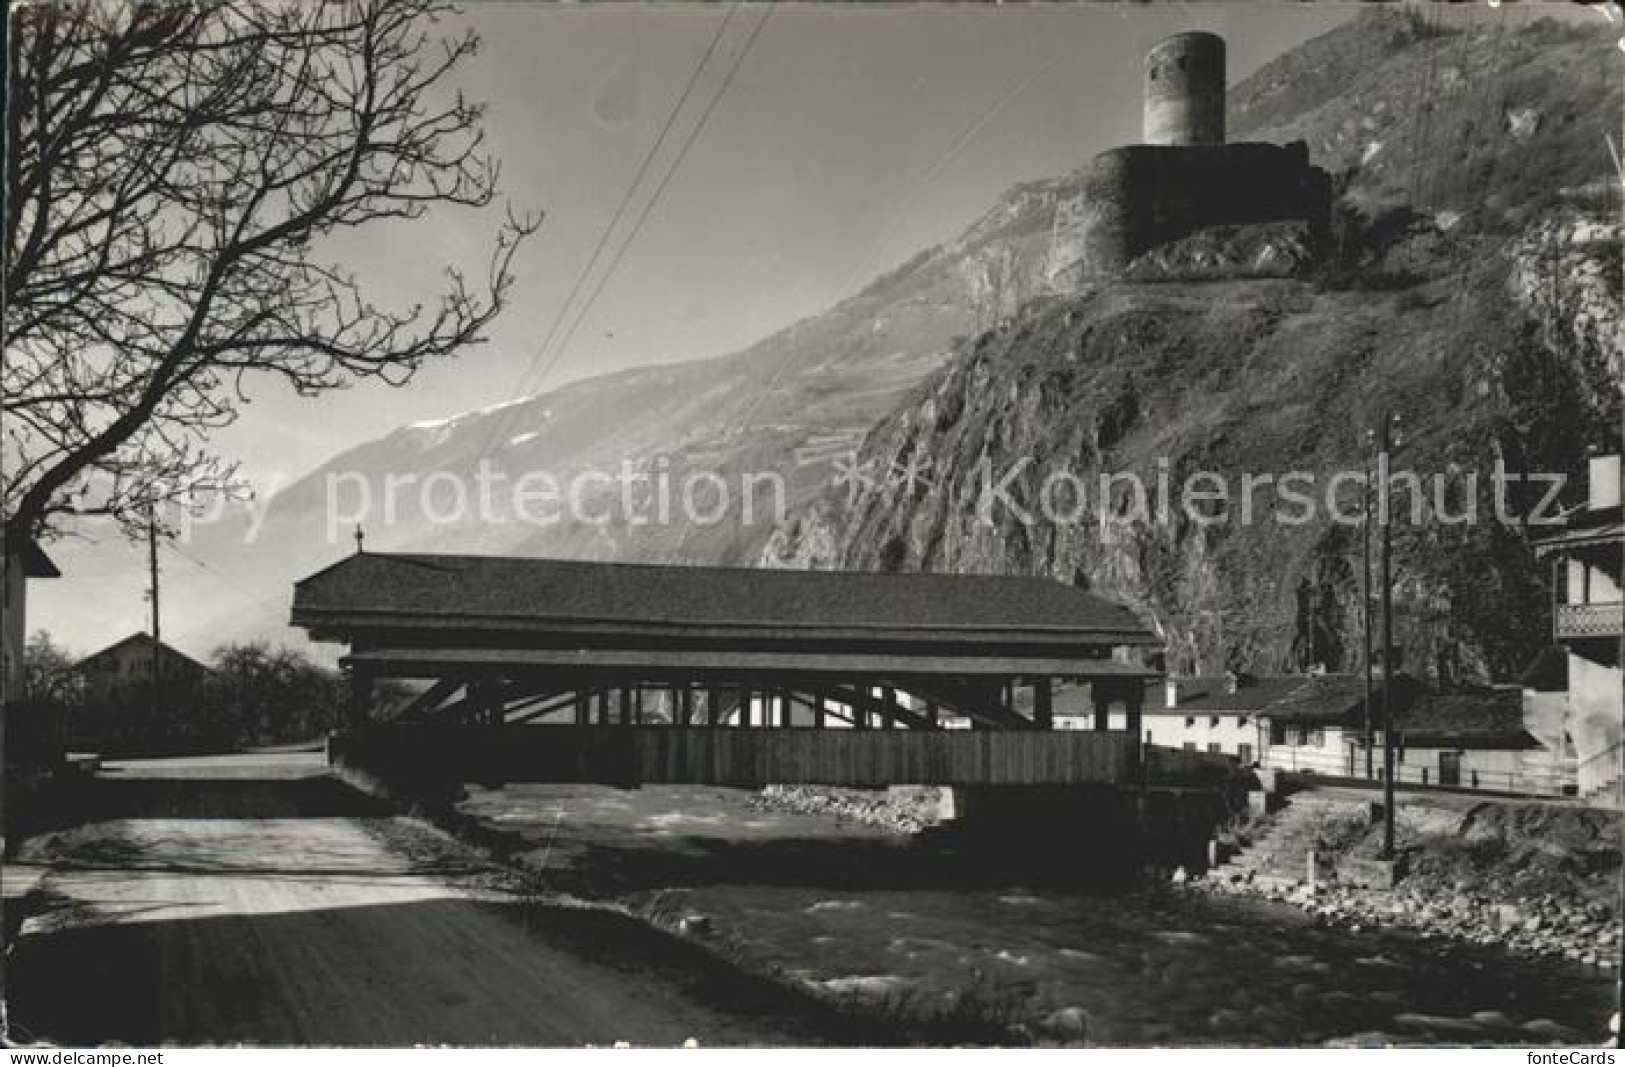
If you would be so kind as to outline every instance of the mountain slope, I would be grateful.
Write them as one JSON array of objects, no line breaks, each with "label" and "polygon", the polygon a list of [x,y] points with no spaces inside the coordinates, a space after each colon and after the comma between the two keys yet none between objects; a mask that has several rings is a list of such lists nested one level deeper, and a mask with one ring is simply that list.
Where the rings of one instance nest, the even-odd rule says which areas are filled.
[{"label": "mountain slope", "polygon": [[[1352,519],[1360,513],[1358,483],[1335,484],[1334,476],[1364,470],[1363,433],[1390,406],[1403,414],[1407,442],[1395,469],[1442,476],[1446,515],[1461,515],[1472,497],[1482,522],[1411,526],[1409,494],[1396,498],[1397,639],[1413,668],[1451,679],[1505,678],[1520,669],[1545,638],[1549,595],[1523,531],[1494,522],[1491,472],[1498,457],[1514,470],[1572,471],[1582,466],[1586,445],[1604,440],[1619,418],[1617,381],[1599,353],[1554,352],[1506,286],[1507,263],[1493,261],[1477,270],[1397,292],[1325,291],[1297,282],[1110,286],[1087,294],[1034,301],[1010,327],[983,336],[871,435],[862,455],[872,472],[897,474],[854,499],[829,498],[790,521],[764,555],[776,565],[1048,574],[1134,604],[1168,633],[1177,670],[1347,668],[1359,661],[1360,527],[1334,521],[1328,499]],[[1227,518],[1210,526],[1181,507],[1186,484],[1200,493],[1228,493]],[[1312,520],[1278,488],[1292,471],[1313,477],[1294,488],[1316,499]],[[1101,475],[1138,477],[1150,503],[1141,516],[1128,483]],[[1161,471],[1171,489],[1167,518],[1155,508]],[[1541,493],[1513,488],[1514,513],[1536,503]],[[1255,478],[1251,521],[1241,512],[1247,477]],[[1427,516],[1435,513],[1434,482],[1423,482]],[[916,483],[900,476],[912,464],[927,464]]]},{"label": "mountain slope", "polygon": [[1605,138],[1615,132],[1624,97],[1617,73],[1616,27],[1602,18],[1576,25],[1506,9],[1465,29],[1449,29],[1414,11],[1377,8],[1267,64],[1230,91],[1228,103],[1231,138],[1282,142],[1303,139],[1318,165],[1345,176],[1352,195],[1360,203],[1404,203],[1419,211],[1456,211],[1484,227],[1517,227],[1551,208],[1581,197],[1606,205],[1617,180]]}]

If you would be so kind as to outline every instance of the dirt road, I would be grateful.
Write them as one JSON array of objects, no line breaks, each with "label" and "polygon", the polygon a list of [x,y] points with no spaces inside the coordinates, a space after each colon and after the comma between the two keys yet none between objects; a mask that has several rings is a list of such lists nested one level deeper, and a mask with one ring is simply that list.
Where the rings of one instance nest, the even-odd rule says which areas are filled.
[{"label": "dirt road", "polygon": [[[114,804],[150,809],[52,836],[24,853],[38,878],[28,881],[27,915],[6,971],[13,1036],[67,1042],[329,1044],[508,1044],[570,1046],[589,1044],[804,1044],[813,1039],[806,1024],[760,989],[739,987],[691,949],[617,916],[537,907],[499,891],[468,889],[470,869],[409,860],[369,832],[367,804],[329,779],[310,777],[296,760],[255,776],[242,765],[114,769]],[[269,817],[248,817],[243,809],[263,809]]]}]

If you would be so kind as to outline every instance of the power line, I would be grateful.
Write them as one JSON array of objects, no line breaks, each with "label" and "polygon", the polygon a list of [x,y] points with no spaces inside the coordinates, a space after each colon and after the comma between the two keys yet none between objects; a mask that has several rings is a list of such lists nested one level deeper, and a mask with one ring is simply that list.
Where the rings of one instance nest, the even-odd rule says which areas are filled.
[{"label": "power line", "polygon": [[[909,198],[935,180],[961,151],[979,134],[984,127],[1024,93],[1034,82],[1060,63],[1059,58],[1031,72],[1001,94],[958,135],[923,174],[910,185],[905,196]],[[896,227],[896,217],[894,213],[871,245],[870,251],[854,266],[837,289],[844,294],[867,272],[875,254]],[[743,430],[768,394],[776,387],[792,360],[785,360],[775,367],[753,394],[737,424]],[[693,525],[686,518],[674,553],[680,554]]]},{"label": "power line", "polygon": [[[559,363],[580,327],[613,277],[619,265],[651,215],[728,90],[773,13],[774,7],[769,5],[750,33],[699,119],[690,132],[647,203],[639,214],[632,227],[618,246],[606,269],[555,349],[552,357],[537,378],[537,389]],[[688,531],[685,523],[684,539]]]},{"label": "power line", "polygon": [[678,154],[611,260],[607,268],[556,349],[553,358],[541,373],[537,383],[544,381],[558,363],[579,328],[612,278],[619,264],[657,205],[670,182],[681,167],[689,151],[705,128],[709,119],[720,103],[757,39],[772,15],[774,8],[770,5],[752,31],[699,120],[681,147]]},{"label": "power line", "polygon": [[214,577],[219,582],[229,587],[246,599],[257,604],[266,598],[258,595],[206,562],[184,551],[172,542],[163,542],[162,546],[171,552]]},{"label": "power line", "polygon": [[534,387],[538,390],[566,354],[575,335],[614,276],[623,258],[662,199],[663,195],[726,93],[773,12],[770,5],[749,35],[699,119],[686,138],[629,231],[617,247],[606,268],[554,350],[552,356],[537,376]]},{"label": "power line", "polygon": [[[921,177],[912,183],[904,195],[904,199],[912,199],[916,192],[931,184],[970,142],[974,140],[983,128],[1030,88],[1032,84],[1062,62],[1058,58],[1031,72],[997,98],[964,129]],[[838,290],[843,293],[869,272],[875,254],[895,228],[897,219],[895,213],[872,243],[869,253],[850,271]]]},{"label": "power line", "polygon": [[[599,261],[615,229],[622,220],[638,189],[675,125],[678,117],[723,38],[740,5],[736,2],[729,8],[691,74],[681,93],[668,114],[657,137],[645,154],[611,218],[602,231],[589,257],[551,321],[543,339],[516,382],[510,400],[516,399],[525,392],[525,384],[553,341],[571,306]],[[479,451],[482,458],[510,428],[512,414],[497,418],[493,426],[494,432]]]}]

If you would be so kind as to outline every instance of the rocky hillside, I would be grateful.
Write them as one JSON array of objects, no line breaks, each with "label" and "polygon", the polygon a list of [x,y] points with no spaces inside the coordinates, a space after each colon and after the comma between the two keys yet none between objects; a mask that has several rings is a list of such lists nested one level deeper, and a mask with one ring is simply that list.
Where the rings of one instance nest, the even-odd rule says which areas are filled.
[{"label": "rocky hillside", "polygon": [[1317,164],[1347,177],[1352,199],[1364,205],[1396,203],[1466,219],[1470,224],[1496,229],[1520,226],[1559,205],[1585,202],[1608,208],[1607,190],[1618,185],[1603,138],[1615,130],[1622,98],[1617,72],[1616,27],[1598,15],[1594,22],[1560,22],[1509,8],[1466,29],[1451,29],[1422,10],[1377,9],[1272,61],[1232,90],[1229,100],[1231,136],[1236,139],[1306,141]]},{"label": "rocky hillside", "polygon": [[[1540,23],[1517,34],[1484,29],[1449,34],[1417,19],[1369,14],[1265,68],[1235,91],[1238,136],[1307,139],[1320,162],[1342,170],[1343,201],[1337,247],[1314,278],[1162,284],[1128,281],[1031,298],[1012,320],[961,344],[954,359],[868,435],[861,457],[865,477],[825,497],[782,529],[763,555],[773,565],[1051,574],[1137,605],[1169,634],[1175,670],[1349,668],[1360,648],[1360,530],[1329,513],[1326,487],[1348,515],[1358,511],[1358,487],[1331,481],[1338,472],[1363,470],[1363,434],[1391,407],[1404,417],[1401,468],[1441,477],[1448,516],[1475,501],[1480,522],[1410,524],[1404,495],[1395,539],[1398,637],[1411,667],[1446,680],[1504,678],[1520,670],[1548,632],[1547,591],[1524,530],[1493,521],[1492,468],[1577,473],[1587,446],[1617,441],[1621,389],[1618,226],[1596,220],[1609,160],[1595,150],[1620,92],[1604,83],[1610,40],[1584,29]],[[1159,472],[1173,489],[1171,514],[1136,515],[1127,485],[1101,492],[1101,474],[1134,473],[1154,496]],[[1309,519],[1269,481],[1254,489],[1251,522],[1242,513],[1243,475],[1278,479],[1296,470],[1314,478],[1293,487],[1319,499]],[[1198,492],[1222,484],[1230,495],[1229,518],[1216,523],[1180,508],[1180,488],[1195,474]],[[1425,133],[1401,102],[1427,100]],[[1513,510],[1533,505],[1540,491],[1514,487]],[[1438,507],[1433,481],[1425,482],[1428,514]]]}]

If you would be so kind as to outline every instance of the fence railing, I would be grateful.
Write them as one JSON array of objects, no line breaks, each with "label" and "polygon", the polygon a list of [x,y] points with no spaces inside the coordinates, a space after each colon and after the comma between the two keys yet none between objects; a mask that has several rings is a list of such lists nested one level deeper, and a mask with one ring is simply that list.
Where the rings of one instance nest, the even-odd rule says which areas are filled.
[{"label": "fence railing", "polygon": [[[1576,777],[1556,767],[1550,770],[1529,768],[1507,771],[1478,769],[1463,765],[1452,775],[1441,774],[1438,766],[1399,763],[1395,765],[1394,780],[1396,784],[1556,797],[1574,795],[1577,791]],[[1344,753],[1305,753],[1300,750],[1271,748],[1262,764],[1267,768],[1285,772],[1375,783],[1383,782],[1384,771],[1381,751],[1375,754],[1372,775],[1365,774],[1364,752],[1357,753],[1352,769]]]},{"label": "fence railing", "polygon": [[1577,783],[1582,795],[1611,785],[1625,776],[1625,738],[1600,752],[1594,754],[1577,764]]}]

